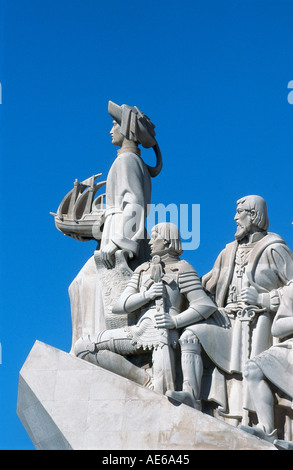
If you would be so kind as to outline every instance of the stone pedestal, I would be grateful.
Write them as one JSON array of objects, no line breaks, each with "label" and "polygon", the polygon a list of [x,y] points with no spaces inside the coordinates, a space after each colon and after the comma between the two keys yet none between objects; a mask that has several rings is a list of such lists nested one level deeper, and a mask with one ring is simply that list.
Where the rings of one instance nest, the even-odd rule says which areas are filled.
[{"label": "stone pedestal", "polygon": [[20,372],[17,411],[19,417],[36,448],[46,450],[89,450],[93,449],[112,450],[270,450],[277,450],[274,446],[242,431],[224,422],[195,410],[183,404],[176,406],[168,401],[166,397],[136,384],[131,381],[41,342],[37,340]]}]

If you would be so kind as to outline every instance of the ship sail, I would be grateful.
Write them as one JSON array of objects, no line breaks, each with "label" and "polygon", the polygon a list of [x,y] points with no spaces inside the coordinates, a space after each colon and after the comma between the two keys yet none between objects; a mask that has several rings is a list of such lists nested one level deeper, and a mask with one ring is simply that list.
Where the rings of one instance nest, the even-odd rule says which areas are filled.
[{"label": "ship sail", "polygon": [[[84,214],[88,214],[91,212],[92,208],[93,200],[96,193],[96,192],[107,182],[103,181],[92,186],[92,185],[88,187],[81,193],[76,201],[74,208],[73,215],[72,213],[73,219],[76,222],[81,219]],[[92,179],[91,184],[93,184],[94,180],[95,179]],[[83,184],[84,182],[80,183]]]},{"label": "ship sail", "polygon": [[73,189],[69,191],[63,199],[58,208],[56,216],[61,220],[63,220],[63,215],[68,213],[70,202],[75,188],[73,188]]},{"label": "ship sail", "polygon": [[74,183],[74,187],[68,192],[62,200],[58,208],[57,213],[50,213],[54,216],[57,229],[67,235],[82,241],[96,239],[93,235],[93,225],[103,226],[105,212],[104,205],[105,193],[99,195],[95,198],[96,193],[102,186],[106,185],[106,181],[96,182],[94,181],[103,174],[99,173],[92,176],[80,182],[76,179]]},{"label": "ship sail", "polygon": [[101,173],[97,174],[96,174],[92,176],[81,182],[80,183],[80,184],[85,186],[89,186],[93,187],[94,185],[94,181],[103,174]]},{"label": "ship sail", "polygon": [[103,193],[96,198],[93,203],[93,209],[99,211],[103,209],[104,202],[106,195],[106,193]]}]

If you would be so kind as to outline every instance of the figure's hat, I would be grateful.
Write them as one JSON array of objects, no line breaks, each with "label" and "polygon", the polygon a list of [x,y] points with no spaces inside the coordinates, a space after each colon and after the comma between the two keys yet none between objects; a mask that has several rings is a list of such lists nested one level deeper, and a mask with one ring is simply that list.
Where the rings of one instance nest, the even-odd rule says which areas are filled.
[{"label": "figure's hat", "polygon": [[120,133],[129,140],[133,140],[138,142],[145,148],[150,148],[156,146],[155,131],[155,126],[148,117],[139,110],[136,106],[132,107],[124,104],[120,106],[109,100],[108,107],[108,111],[115,121],[121,126]]},{"label": "figure's hat", "polygon": [[155,136],[155,126],[148,117],[144,114],[135,106],[134,107],[124,104],[120,106],[110,100],[108,103],[108,111],[112,118],[117,122],[120,127],[120,132],[126,139],[137,142],[145,148],[153,148],[156,155],[156,166],[153,167],[146,165],[151,176],[154,177],[158,175],[162,168],[162,156],[157,142]]}]

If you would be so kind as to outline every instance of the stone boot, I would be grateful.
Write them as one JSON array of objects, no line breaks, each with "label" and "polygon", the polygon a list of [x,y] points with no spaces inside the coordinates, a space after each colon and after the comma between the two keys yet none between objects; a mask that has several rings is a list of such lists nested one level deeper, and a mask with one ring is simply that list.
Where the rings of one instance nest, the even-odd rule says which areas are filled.
[{"label": "stone boot", "polygon": [[165,395],[169,398],[170,398],[181,403],[183,403],[191,407],[200,411],[201,409],[201,402],[200,400],[196,400],[192,392],[182,391],[172,391],[168,390]]},{"label": "stone boot", "polygon": [[183,384],[182,391],[176,391],[168,390],[165,395],[169,398],[190,406],[198,410],[201,410],[200,391],[200,387],[203,369],[201,356],[198,354],[197,345],[189,342],[181,344],[181,350],[182,358],[181,360],[183,376]]},{"label": "stone boot", "polygon": [[239,425],[238,428],[255,436],[259,438],[267,441],[271,443],[275,443],[274,442],[277,438],[277,431],[276,429],[272,431],[269,435],[266,431],[264,426],[259,424],[255,427],[251,427],[246,425]]}]

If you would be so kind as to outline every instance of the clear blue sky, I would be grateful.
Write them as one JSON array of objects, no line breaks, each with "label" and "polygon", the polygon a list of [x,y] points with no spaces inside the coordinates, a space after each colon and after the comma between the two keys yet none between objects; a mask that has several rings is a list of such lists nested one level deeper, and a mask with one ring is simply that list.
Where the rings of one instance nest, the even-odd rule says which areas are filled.
[{"label": "clear blue sky", "polygon": [[[149,0],[145,2],[112,0],[0,0],[0,81],[2,86],[1,123],[1,231],[1,303],[0,340],[2,347],[2,363],[0,367],[0,449],[34,449],[16,413],[18,374],[35,341],[39,340],[68,352],[71,342],[71,324],[68,286],[95,249],[95,242],[82,243],[66,237],[56,230],[50,211],[55,211],[76,177],[81,180],[99,172],[106,176],[116,153],[110,138],[111,119],[107,112],[108,100],[137,106],[154,120],[164,162],[163,171],[153,182],[152,202],[156,204],[201,204],[200,243],[198,250],[184,252],[185,258],[194,265],[200,276],[209,271],[221,249],[234,238],[235,226],[234,219],[236,200],[243,195],[260,194],[267,200],[271,231],[279,233],[293,249],[292,131],[293,125],[293,105],[288,102],[288,84],[293,77],[292,32],[293,2],[284,0]],[[143,150],[143,158],[152,165],[155,157],[151,150]]]}]

